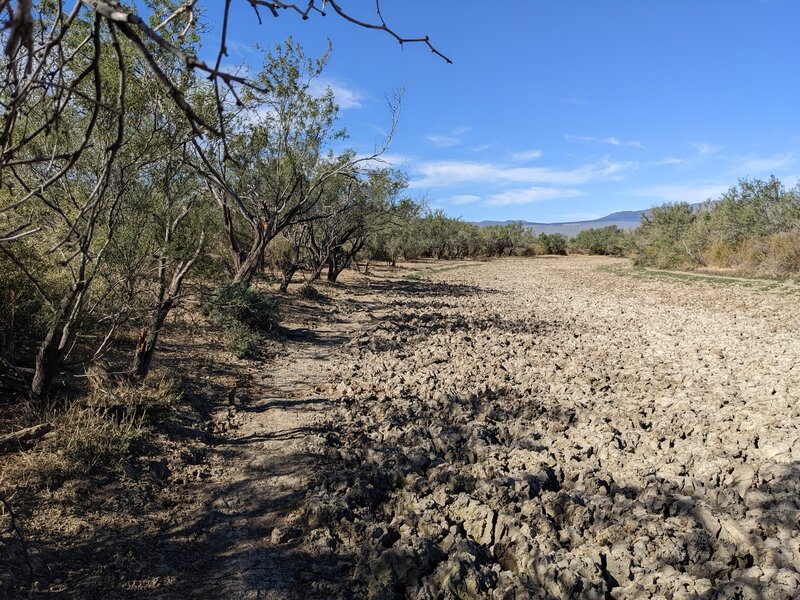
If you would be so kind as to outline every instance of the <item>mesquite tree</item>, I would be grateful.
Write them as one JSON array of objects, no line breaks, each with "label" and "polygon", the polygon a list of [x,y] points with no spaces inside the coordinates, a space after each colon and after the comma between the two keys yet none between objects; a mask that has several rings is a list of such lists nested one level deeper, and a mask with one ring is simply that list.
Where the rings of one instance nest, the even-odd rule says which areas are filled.
[{"label": "mesquite tree", "polygon": [[[3,255],[15,264],[41,298],[47,324],[36,348],[30,394],[38,400],[46,397],[59,371],[92,362],[106,352],[123,326],[136,316],[136,302],[151,285],[153,272],[159,272],[157,279],[166,278],[171,259],[166,256],[178,225],[174,219],[186,209],[185,195],[163,201],[164,178],[168,172],[189,172],[180,153],[181,147],[193,153],[191,128],[159,83],[136,76],[143,66],[137,60],[134,47],[100,19],[71,28],[72,36],[84,32],[86,41],[73,65],[85,65],[86,75],[74,89],[75,98],[68,106],[59,108],[57,128],[48,123],[58,99],[44,96],[36,109],[25,114],[25,131],[39,132],[17,150],[16,159],[6,164],[5,185],[0,195],[0,212],[10,216],[26,214],[27,220],[38,225],[10,243],[0,244]],[[177,294],[188,265],[178,262],[160,304]],[[59,159],[40,160],[60,147],[79,148],[64,165]],[[147,241],[155,235],[162,237],[161,251],[148,251]],[[187,89],[196,83],[189,77],[180,82]],[[30,254],[37,256],[37,264],[31,269]],[[177,188],[169,175],[169,188]],[[196,85],[198,96],[203,88]]]},{"label": "mesquite tree", "polygon": [[[333,177],[356,175],[361,161],[350,154],[334,155],[327,151],[334,136],[335,106],[330,95],[314,98],[304,85],[321,63],[298,58],[289,43],[258,77],[234,75],[221,68],[229,34],[238,27],[230,11],[236,0],[208,4],[208,17],[219,23],[220,44],[212,65],[196,58],[207,31],[195,14],[197,0],[148,0],[128,6],[109,0],[0,0],[0,13],[9,15],[0,27],[0,272],[0,307],[14,316],[0,326],[4,371],[17,363],[28,377],[32,397],[45,399],[55,379],[104,355],[124,329],[136,326],[138,342],[131,368],[140,377],[147,373],[160,332],[193,264],[204,259],[203,242],[221,238],[208,219],[210,205],[219,207],[235,281],[248,281],[261,264],[266,243],[290,224],[303,223]],[[357,26],[381,30],[402,42],[417,42],[438,53],[426,37],[403,38],[385,23],[378,3],[375,23],[353,17],[339,1],[293,3],[240,0],[249,4],[258,14],[291,12],[305,18],[324,15],[325,7]]]},{"label": "mesquite tree", "polygon": [[372,237],[390,227],[398,211],[406,208],[398,199],[399,193],[407,187],[407,181],[403,173],[390,169],[368,169],[354,179],[339,178],[338,187],[333,187],[320,209],[327,213],[319,218],[308,222],[306,226],[309,232],[308,239],[312,281],[320,277],[323,269],[327,267],[327,280],[333,282],[337,280],[342,271],[350,265],[358,253],[362,251]]},{"label": "mesquite tree", "polygon": [[289,226],[319,218],[316,208],[331,188],[338,185],[337,181],[356,178],[360,166],[383,152],[388,145],[388,138],[383,148],[370,157],[357,157],[352,151],[334,155],[330,146],[345,138],[345,131],[336,129],[338,108],[330,88],[321,97],[312,93],[312,84],[322,73],[329,54],[315,60],[308,59],[301,48],[290,39],[271,52],[265,53],[263,67],[256,80],[268,93],[251,91],[246,94],[247,107],[226,123],[227,137],[213,148],[204,148],[201,172],[205,172],[210,190],[219,205],[232,264],[232,283],[248,283],[263,264],[268,243]]}]

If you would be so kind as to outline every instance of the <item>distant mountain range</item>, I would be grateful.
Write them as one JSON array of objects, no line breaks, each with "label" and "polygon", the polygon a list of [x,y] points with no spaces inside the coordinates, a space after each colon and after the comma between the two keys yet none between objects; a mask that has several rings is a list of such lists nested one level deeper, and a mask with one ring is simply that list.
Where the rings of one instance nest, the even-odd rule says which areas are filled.
[{"label": "distant mountain range", "polygon": [[[615,212],[603,217],[594,220],[554,223],[543,223],[511,220],[501,221],[484,220],[474,223],[479,227],[495,225],[501,225],[519,222],[524,226],[530,228],[536,233],[544,233],[549,234],[560,233],[570,238],[583,230],[593,228],[601,228],[614,225],[624,230],[633,230],[640,224],[642,216],[650,214],[651,209]],[[699,202],[690,205],[696,213],[707,203]]]},{"label": "distant mountain range", "polygon": [[[519,221],[523,226],[531,228],[536,233],[544,233],[548,234],[559,233],[569,237],[573,236],[583,230],[593,228],[600,228],[615,225],[622,229],[630,230],[635,228],[639,225],[642,215],[651,212],[647,210],[640,210],[638,211],[623,211],[612,213],[598,219],[583,221],[556,223],[543,223]],[[479,226],[501,225],[517,222],[512,220],[498,221],[485,220],[475,223]]]}]

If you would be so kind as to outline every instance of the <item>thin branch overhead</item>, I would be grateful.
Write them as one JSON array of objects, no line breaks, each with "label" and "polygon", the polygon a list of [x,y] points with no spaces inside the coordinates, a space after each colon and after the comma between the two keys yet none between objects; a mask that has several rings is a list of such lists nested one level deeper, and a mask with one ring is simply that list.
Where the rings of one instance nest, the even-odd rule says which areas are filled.
[{"label": "thin branch overhead", "polygon": [[[236,1],[248,3],[261,23],[264,10],[276,18],[289,11],[305,21],[312,16],[325,17],[328,8],[339,17],[358,27],[384,32],[401,44],[421,44],[450,64],[450,59],[436,48],[427,36],[405,36],[393,29],[384,18],[380,0],[375,1],[375,21],[358,18],[339,0],[310,0],[296,3],[277,0],[228,0],[210,5],[209,11],[221,10],[222,15],[208,15],[210,21],[222,23],[219,47],[213,66],[198,58],[193,45],[184,43],[191,32],[201,41],[205,33],[198,25],[197,0],[186,0],[178,4],[164,3],[164,15],[140,13],[126,5],[109,0],[75,0],[70,8],[65,1],[0,0],[0,13],[8,15],[2,26],[5,64],[0,65],[0,182],[7,169],[30,157],[20,157],[25,146],[58,125],[61,114],[77,101],[94,103],[99,108],[105,108],[99,95],[87,94],[83,81],[97,79],[97,64],[83,64],[81,47],[94,45],[94,61],[99,61],[104,47],[111,44],[111,31],[116,30],[133,44],[143,63],[143,68],[165,88],[171,100],[183,114],[197,136],[225,137],[225,114],[232,98],[241,105],[237,86],[264,92],[253,79],[226,71],[221,64],[228,53],[228,37],[239,25],[231,14]],[[217,123],[213,124],[180,90],[179,82],[186,73],[199,75],[211,81],[215,89]],[[83,141],[70,150],[61,148],[58,154],[66,163],[59,172],[66,173],[89,145],[92,131],[87,128]],[[49,111],[47,121],[32,134],[27,128],[30,113],[37,106]],[[95,22],[95,34],[86,33],[86,22]],[[76,33],[84,40],[75,46]]]}]

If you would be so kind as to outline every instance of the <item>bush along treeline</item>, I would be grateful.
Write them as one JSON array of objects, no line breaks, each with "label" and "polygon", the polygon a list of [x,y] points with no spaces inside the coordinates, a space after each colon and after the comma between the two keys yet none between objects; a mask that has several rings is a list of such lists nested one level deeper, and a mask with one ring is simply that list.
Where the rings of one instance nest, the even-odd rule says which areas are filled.
[{"label": "bush along treeline", "polygon": [[636,264],[661,268],[696,268],[700,267],[730,269],[747,274],[785,276],[800,273],[800,183],[788,189],[774,176],[767,180],[742,180],[716,200],[710,200],[696,208],[686,203],[669,204],[654,208],[645,216],[631,239],[630,254]]},{"label": "bush along treeline", "polygon": [[570,253],[581,254],[616,256],[626,256],[630,247],[630,234],[615,225],[601,228],[592,228],[581,231],[569,241],[568,249]]}]

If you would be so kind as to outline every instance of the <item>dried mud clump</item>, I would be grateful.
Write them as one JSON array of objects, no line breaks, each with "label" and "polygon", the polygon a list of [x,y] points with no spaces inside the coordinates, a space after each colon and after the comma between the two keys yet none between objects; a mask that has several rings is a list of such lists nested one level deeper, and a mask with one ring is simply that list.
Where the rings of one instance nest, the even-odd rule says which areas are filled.
[{"label": "dried mud clump", "polygon": [[324,447],[330,466],[306,503],[307,545],[322,544],[328,554],[350,557],[339,595],[378,598],[790,598],[800,590],[800,348],[796,297],[767,294],[758,290],[671,281],[643,281],[599,271],[595,259],[506,261],[435,275],[433,281],[403,286],[374,312],[368,325],[342,352],[331,372],[331,395],[340,400]]}]

